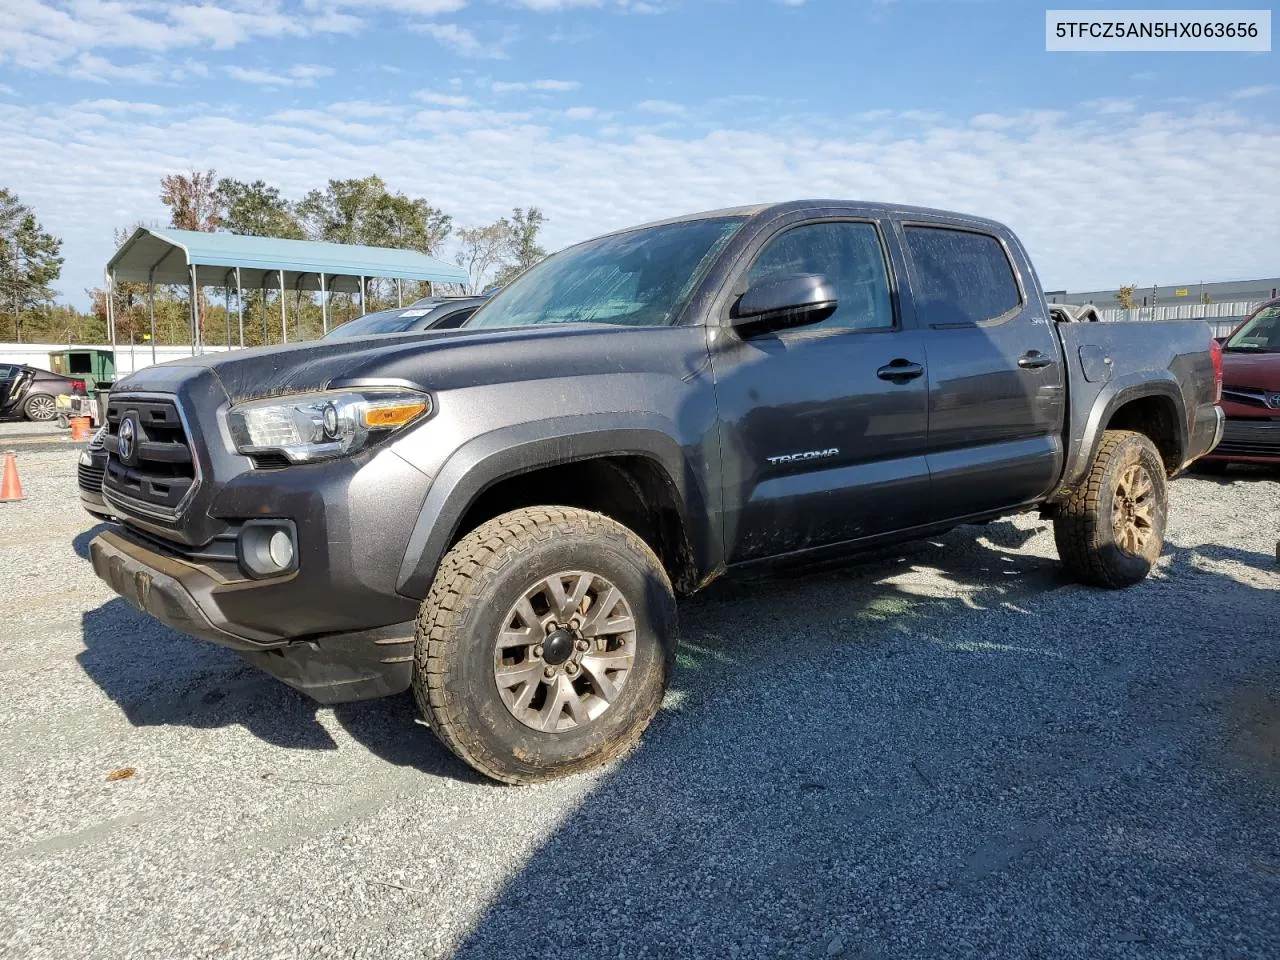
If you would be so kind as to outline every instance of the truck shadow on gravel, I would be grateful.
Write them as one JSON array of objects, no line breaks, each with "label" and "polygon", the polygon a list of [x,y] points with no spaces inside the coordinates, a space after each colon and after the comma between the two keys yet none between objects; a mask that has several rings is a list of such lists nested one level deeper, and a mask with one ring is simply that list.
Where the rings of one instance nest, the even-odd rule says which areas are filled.
[{"label": "truck shadow on gravel", "polygon": [[1043,529],[1002,523],[958,530],[908,553],[786,581],[721,584],[681,606],[683,647],[673,689],[641,747],[611,770],[489,905],[457,956],[506,957],[516,942],[524,955],[914,957],[1266,956],[1280,935],[1280,823],[1275,816],[1280,784],[1257,756],[1274,750],[1280,670],[1275,659],[1277,591],[1246,582],[1260,571],[1275,572],[1274,557],[1230,547],[1170,545],[1160,575],[1126,592],[1098,591],[1067,584],[1053,560],[1014,552]]},{"label": "truck shadow on gravel", "polygon": [[[179,634],[117,598],[81,615],[85,650],[76,657],[81,667],[136,726],[171,725],[205,729],[239,725],[266,742],[286,749],[333,750],[338,746],[318,718],[322,706],[248,664],[234,652]],[[1012,558],[994,547],[1017,548],[1036,533],[1005,523],[954,532],[943,541],[924,541],[869,555],[855,565],[849,563],[799,567],[768,578],[719,584],[681,605],[681,615],[686,623],[708,609],[735,609],[746,600],[769,596],[759,622],[791,623],[789,608],[810,607],[814,572],[826,575],[839,594],[823,593],[855,622],[878,621],[902,612],[890,599],[899,588],[866,592],[862,587],[924,563],[968,593],[994,587],[1010,598],[1023,590],[1038,591],[1064,582],[1055,562],[1033,557]],[[472,782],[482,779],[414,721],[418,714],[411,695],[332,707],[335,718],[364,747],[391,763]],[[694,663],[711,647],[690,639],[687,630],[680,663]],[[87,559],[87,545],[106,525],[98,525],[74,538],[75,553]]]},{"label": "truck shadow on gravel", "polygon": [[320,712],[331,709],[336,720],[360,745],[390,763],[475,783],[482,779],[453,756],[424,729],[415,725],[416,707],[408,694],[371,702],[344,704],[329,709],[254,668],[232,651],[178,634],[118,597],[81,616],[85,650],[76,657],[81,667],[135,726],[170,725],[206,729],[240,725],[265,742],[287,749],[329,751],[339,746],[319,719]]}]

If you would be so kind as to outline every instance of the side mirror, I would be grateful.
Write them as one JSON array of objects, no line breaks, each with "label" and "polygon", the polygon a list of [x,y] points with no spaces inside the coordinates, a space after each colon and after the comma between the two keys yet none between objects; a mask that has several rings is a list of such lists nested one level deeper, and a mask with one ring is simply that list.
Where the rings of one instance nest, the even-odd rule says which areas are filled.
[{"label": "side mirror", "polygon": [[757,282],[742,295],[733,311],[730,322],[735,329],[752,328],[788,328],[818,323],[833,315],[838,304],[834,286],[822,274],[798,274],[773,277]]}]

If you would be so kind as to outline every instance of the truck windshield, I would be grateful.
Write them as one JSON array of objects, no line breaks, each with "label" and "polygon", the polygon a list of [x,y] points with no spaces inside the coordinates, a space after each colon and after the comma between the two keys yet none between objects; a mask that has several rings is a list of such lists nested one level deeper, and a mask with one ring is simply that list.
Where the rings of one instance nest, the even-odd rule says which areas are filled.
[{"label": "truck windshield", "polygon": [[589,241],[555,255],[533,267],[500,292],[465,324],[467,329],[592,322],[636,326],[659,326],[672,324],[702,276],[744,220],[737,216],[686,221],[651,227]]},{"label": "truck windshield", "polygon": [[1280,352],[1280,304],[1262,310],[1238,330],[1227,342],[1224,349],[1234,351],[1263,352],[1267,353]]}]

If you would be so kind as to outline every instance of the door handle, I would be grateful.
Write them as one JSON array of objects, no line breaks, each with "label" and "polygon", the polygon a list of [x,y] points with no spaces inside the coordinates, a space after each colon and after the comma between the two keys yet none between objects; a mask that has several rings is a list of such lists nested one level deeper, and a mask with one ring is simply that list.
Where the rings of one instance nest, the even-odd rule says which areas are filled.
[{"label": "door handle", "polygon": [[1037,350],[1031,350],[1019,358],[1017,362],[1019,367],[1026,369],[1038,369],[1050,366],[1056,362],[1053,358],[1046,355]]},{"label": "door handle", "polygon": [[899,358],[877,369],[877,375],[880,379],[896,383],[904,383],[922,376],[925,368],[920,364],[905,359]]}]

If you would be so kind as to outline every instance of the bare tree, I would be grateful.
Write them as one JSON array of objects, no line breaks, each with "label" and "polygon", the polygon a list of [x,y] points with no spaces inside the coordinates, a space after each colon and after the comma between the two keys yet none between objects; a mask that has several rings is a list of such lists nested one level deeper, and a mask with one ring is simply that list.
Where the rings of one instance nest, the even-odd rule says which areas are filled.
[{"label": "bare tree", "polygon": [[484,290],[491,272],[505,264],[511,245],[512,229],[510,224],[504,217],[486,226],[458,229],[457,234],[461,247],[455,259],[456,263],[468,272],[470,279],[466,289],[469,294],[477,294]]}]

